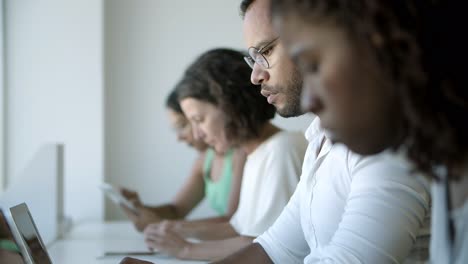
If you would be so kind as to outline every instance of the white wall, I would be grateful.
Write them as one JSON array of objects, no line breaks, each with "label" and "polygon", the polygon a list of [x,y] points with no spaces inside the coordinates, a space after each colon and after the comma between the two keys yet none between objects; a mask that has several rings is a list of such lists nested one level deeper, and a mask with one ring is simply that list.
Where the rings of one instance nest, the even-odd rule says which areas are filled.
[{"label": "white wall", "polygon": [[[201,1],[175,0],[105,0],[86,0],[74,1],[52,0],[4,0],[5,4],[6,128],[6,160],[5,164],[9,182],[14,181],[38,149],[44,144],[54,142],[64,143],[65,149],[65,213],[78,221],[89,219],[102,219],[104,212],[103,198],[96,186],[103,180],[137,189],[147,203],[158,203],[168,201],[175,193],[187,175],[195,155],[192,150],[176,142],[175,137],[168,127],[164,109],[164,99],[188,64],[201,53],[211,48],[223,46],[243,49],[241,22],[238,12],[239,0],[205,0]],[[274,121],[282,127],[305,129],[311,118],[279,119]],[[121,211],[110,204],[106,204],[106,217],[113,219],[122,217]],[[196,212],[194,216],[211,214],[206,204]]]},{"label": "white wall", "polygon": [[103,16],[102,1],[98,0],[65,1],[59,0],[6,0],[5,13],[6,39],[7,117],[7,158],[6,162],[9,181],[14,181],[14,177],[24,169],[34,153],[44,144],[52,142],[64,143],[65,149],[65,214],[73,217],[76,222],[85,219],[103,219],[103,199],[96,186],[103,180],[103,117],[102,22]]},{"label": "white wall", "polygon": [[49,245],[62,235],[67,223],[63,221],[63,173],[63,146],[49,144],[43,146],[34,154],[33,159],[27,166],[20,175],[16,177],[14,182],[10,184],[4,193],[0,195],[0,208],[3,208],[8,217],[10,212],[7,209],[22,203],[26,203],[33,216],[35,223],[40,231],[43,240],[45,244]]},{"label": "white wall", "polygon": [[[241,0],[207,0],[199,1],[177,0],[156,1],[150,0],[129,1],[121,0],[107,0],[105,4],[105,67],[106,121],[105,125],[106,143],[105,151],[106,159],[106,180],[114,184],[128,186],[139,191],[144,201],[150,203],[158,203],[167,201],[172,197],[187,175],[195,154],[192,150],[177,143],[168,126],[164,109],[164,101],[166,96],[181,75],[186,66],[199,54],[211,48],[220,47],[244,48],[241,30],[241,19],[238,14],[238,6]],[[304,129],[310,123],[311,117],[284,120],[279,118],[275,122],[283,127]],[[111,219],[123,217],[118,208],[109,204],[106,208],[106,217]],[[205,205],[194,216],[210,214],[210,210]]]}]

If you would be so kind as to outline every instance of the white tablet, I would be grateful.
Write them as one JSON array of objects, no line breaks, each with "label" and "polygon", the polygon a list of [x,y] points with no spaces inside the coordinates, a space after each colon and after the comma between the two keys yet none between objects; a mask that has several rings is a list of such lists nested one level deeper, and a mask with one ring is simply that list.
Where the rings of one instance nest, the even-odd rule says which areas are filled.
[{"label": "white tablet", "polygon": [[33,263],[42,264],[52,264],[52,261],[50,257],[43,241],[36,226],[31,214],[26,204],[23,203],[16,206],[9,208],[21,238],[24,244],[27,253],[30,259]]},{"label": "white tablet", "polygon": [[121,204],[133,211],[134,213],[138,213],[138,211],[136,207],[115,188],[111,185],[107,183],[102,183],[99,187],[106,195],[107,197],[115,203],[119,205]]}]

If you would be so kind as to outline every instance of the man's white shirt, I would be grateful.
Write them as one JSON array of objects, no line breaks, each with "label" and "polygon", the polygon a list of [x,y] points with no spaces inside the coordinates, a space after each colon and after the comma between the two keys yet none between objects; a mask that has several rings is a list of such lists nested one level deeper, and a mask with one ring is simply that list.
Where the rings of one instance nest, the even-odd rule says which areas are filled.
[{"label": "man's white shirt", "polygon": [[309,144],[304,160],[300,182],[290,201],[276,221],[265,233],[254,241],[259,243],[275,263],[400,263],[416,252],[426,251],[429,243],[423,243],[415,249],[416,241],[428,236],[430,208],[430,196],[429,185],[420,177],[411,173],[411,168],[405,160],[396,155],[386,152],[377,155],[364,157],[353,153],[342,144],[333,144],[325,137],[317,117],[305,133]]}]

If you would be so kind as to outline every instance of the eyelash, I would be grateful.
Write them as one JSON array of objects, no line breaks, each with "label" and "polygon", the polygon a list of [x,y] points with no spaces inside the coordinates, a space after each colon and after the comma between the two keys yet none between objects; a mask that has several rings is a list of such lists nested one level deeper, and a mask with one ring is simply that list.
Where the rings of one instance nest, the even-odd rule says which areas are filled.
[{"label": "eyelash", "polygon": [[274,46],[269,46],[271,47],[267,47],[264,51],[263,49],[262,54],[264,56],[268,56],[270,55],[272,50],[273,50]]}]

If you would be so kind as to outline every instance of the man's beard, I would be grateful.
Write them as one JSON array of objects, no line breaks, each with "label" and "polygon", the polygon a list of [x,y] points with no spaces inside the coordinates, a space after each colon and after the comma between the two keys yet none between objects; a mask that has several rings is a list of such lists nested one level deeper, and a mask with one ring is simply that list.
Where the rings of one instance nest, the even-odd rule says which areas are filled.
[{"label": "man's beard", "polygon": [[302,77],[297,70],[293,70],[291,78],[288,81],[285,86],[280,87],[276,87],[274,90],[278,91],[285,95],[286,99],[283,108],[277,108],[277,113],[281,116],[287,118],[292,117],[296,117],[305,113],[301,107],[301,99],[302,81]]}]

